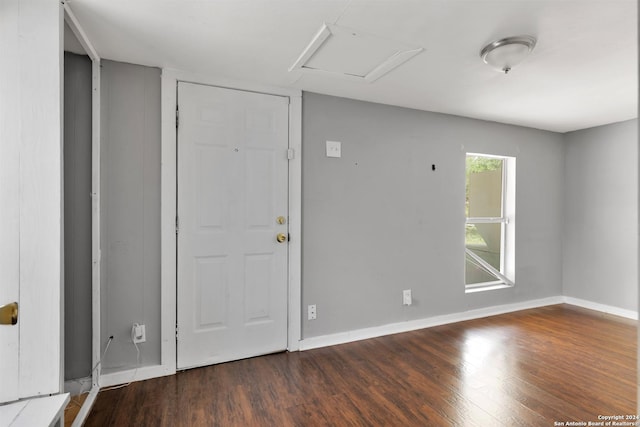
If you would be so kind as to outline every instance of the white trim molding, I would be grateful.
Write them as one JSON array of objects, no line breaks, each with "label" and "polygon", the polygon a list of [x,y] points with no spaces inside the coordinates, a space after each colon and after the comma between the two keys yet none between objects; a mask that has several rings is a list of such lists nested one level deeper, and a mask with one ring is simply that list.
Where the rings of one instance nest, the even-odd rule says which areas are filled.
[{"label": "white trim molding", "polygon": [[[176,121],[177,85],[179,81],[281,96],[289,97],[289,147],[292,151],[293,157],[289,163],[289,233],[291,237],[289,244],[288,295],[288,351],[298,351],[301,334],[301,217],[302,141],[302,94],[300,90],[283,88],[244,82],[231,79],[208,76],[166,68],[162,70],[161,141],[161,315],[162,319],[161,334],[161,365],[157,366],[157,370],[139,370],[134,377],[136,381],[141,374],[146,377],[168,375],[176,372],[176,340],[177,280],[175,219],[177,214]],[[102,376],[101,380],[113,384],[128,382],[133,374],[120,373]]]},{"label": "white trim molding", "polygon": [[567,296],[563,296],[564,303],[581,307],[601,312],[618,316],[623,317],[634,320],[638,320],[638,311],[630,310],[608,305],[585,300]]},{"label": "white trim molding", "polygon": [[483,308],[403,322],[395,323],[374,327],[308,338],[301,341],[300,346],[301,351],[341,344],[388,335],[405,332],[463,321],[476,319],[528,309],[560,304],[569,304],[601,312],[637,320],[639,312],[565,296],[556,296],[547,298]]},{"label": "white trim molding", "polygon": [[301,341],[300,346],[300,350],[307,350],[351,342],[399,333],[412,331],[431,327],[463,321],[481,318],[539,307],[564,303],[563,297],[558,296],[510,304],[488,307],[461,312],[396,323],[327,335],[308,338]]},{"label": "white trim molding", "polygon": [[89,57],[93,61],[100,61],[100,57],[90,40],[88,38],[84,30],[70,7],[68,3],[63,3],[64,11],[64,20],[68,25]]},{"label": "white trim molding", "polygon": [[176,309],[177,305],[176,290],[177,258],[176,245],[175,220],[177,213],[177,207],[176,203],[177,191],[176,139],[175,112],[177,97],[177,88],[175,78],[167,77],[167,73],[163,69],[161,79],[161,221],[160,225],[161,243],[161,364],[170,374],[176,372]]},{"label": "white trim molding", "polygon": [[302,262],[301,253],[302,231],[302,97],[299,93],[294,96],[290,95],[289,118],[289,148],[293,150],[293,158],[289,160],[289,249],[288,282],[289,287],[288,334],[288,351],[298,351],[301,334],[302,316],[301,309],[301,270]]},{"label": "white trim molding", "polygon": [[101,388],[124,384],[175,374],[175,364],[172,369],[159,365],[153,365],[151,366],[144,366],[137,368],[129,369],[110,373],[101,375],[99,380]]},{"label": "white trim molding", "polygon": [[[95,367],[91,373],[89,394],[82,405],[72,425],[74,427],[78,427],[83,424],[91,409],[100,390],[99,381],[101,366],[99,362],[101,357],[100,353],[101,313],[101,253],[100,249],[101,243],[100,193],[101,157],[101,59],[69,5],[64,2],[64,19],[82,46],[92,62],[92,188],[91,192],[92,210],[92,361],[91,366]],[[84,383],[88,378],[78,379],[80,386],[76,393],[84,392]],[[65,386],[66,389],[69,382]]]}]

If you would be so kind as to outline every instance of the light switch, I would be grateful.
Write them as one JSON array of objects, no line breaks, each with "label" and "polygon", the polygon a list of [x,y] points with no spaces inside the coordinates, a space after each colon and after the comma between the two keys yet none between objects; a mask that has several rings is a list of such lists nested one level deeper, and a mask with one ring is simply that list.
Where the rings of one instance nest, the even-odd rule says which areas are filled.
[{"label": "light switch", "polygon": [[334,157],[338,158],[341,157],[341,142],[335,141],[326,141],[326,156],[329,157]]}]

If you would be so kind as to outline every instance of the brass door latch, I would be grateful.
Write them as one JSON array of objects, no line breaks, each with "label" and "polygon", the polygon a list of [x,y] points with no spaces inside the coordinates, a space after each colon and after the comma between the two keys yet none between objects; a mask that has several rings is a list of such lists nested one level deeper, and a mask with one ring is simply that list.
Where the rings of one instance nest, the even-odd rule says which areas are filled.
[{"label": "brass door latch", "polygon": [[14,302],[0,307],[0,325],[13,325],[17,324],[18,320],[18,302]]}]

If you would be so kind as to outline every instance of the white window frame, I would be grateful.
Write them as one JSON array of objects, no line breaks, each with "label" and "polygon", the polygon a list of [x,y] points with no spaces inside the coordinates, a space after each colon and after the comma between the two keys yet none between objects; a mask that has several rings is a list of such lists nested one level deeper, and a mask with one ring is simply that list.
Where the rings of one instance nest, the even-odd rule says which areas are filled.
[{"label": "white window frame", "polygon": [[471,257],[483,267],[490,274],[496,277],[495,281],[467,284],[465,275],[465,292],[469,293],[514,287],[515,281],[515,158],[506,156],[482,153],[466,152],[465,157],[465,165],[467,157],[474,156],[492,159],[499,159],[503,161],[502,170],[501,213],[500,217],[465,217],[465,225],[470,224],[501,224],[500,265],[499,271],[468,249],[465,241],[465,265],[467,256]]}]

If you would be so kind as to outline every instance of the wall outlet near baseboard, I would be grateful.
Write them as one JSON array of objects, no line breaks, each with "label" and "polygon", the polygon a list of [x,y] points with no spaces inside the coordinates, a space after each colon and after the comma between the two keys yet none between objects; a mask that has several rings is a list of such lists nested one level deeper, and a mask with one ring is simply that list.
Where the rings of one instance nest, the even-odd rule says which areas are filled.
[{"label": "wall outlet near baseboard", "polygon": [[308,320],[314,320],[317,318],[316,305],[314,304],[310,305],[308,305]]},{"label": "wall outlet near baseboard", "polygon": [[408,306],[412,305],[412,293],[411,289],[406,289],[408,290],[403,290],[403,305],[407,305]]},{"label": "wall outlet near baseboard", "polygon": [[133,343],[137,344],[138,343],[142,343],[146,341],[146,329],[144,324],[141,325],[137,323],[134,323],[132,327],[131,334],[131,336]]}]

